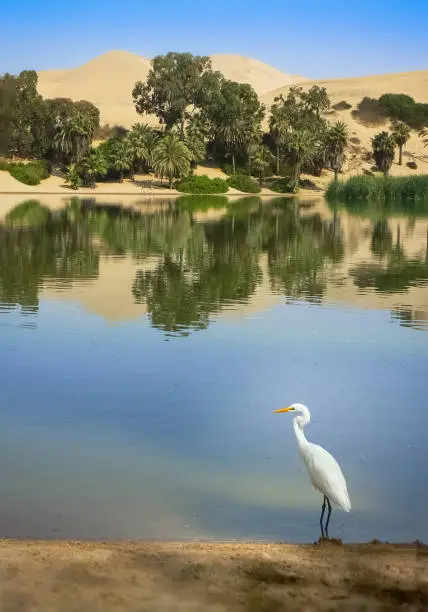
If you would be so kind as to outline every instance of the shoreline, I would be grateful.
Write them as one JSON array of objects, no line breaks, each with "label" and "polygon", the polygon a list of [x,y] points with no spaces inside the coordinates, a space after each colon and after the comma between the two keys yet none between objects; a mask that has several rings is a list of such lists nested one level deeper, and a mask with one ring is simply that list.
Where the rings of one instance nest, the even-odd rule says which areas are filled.
[{"label": "shoreline", "polygon": [[266,612],[302,610],[394,610],[419,611],[428,607],[428,547],[418,544],[387,544],[379,543],[339,545],[329,542],[318,545],[310,544],[131,541],[99,542],[93,541],[1,539],[0,544],[0,573],[4,576],[0,586],[0,599],[4,610],[60,610],[65,612],[79,609],[111,611],[161,610],[172,611],[206,610],[220,612],[244,610]]}]

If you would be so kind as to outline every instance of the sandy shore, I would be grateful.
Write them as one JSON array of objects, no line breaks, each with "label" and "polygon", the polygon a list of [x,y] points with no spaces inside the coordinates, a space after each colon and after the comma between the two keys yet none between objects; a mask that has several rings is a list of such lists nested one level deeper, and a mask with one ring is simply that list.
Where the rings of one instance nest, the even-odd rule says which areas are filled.
[{"label": "sandy shore", "polygon": [[282,611],[352,611],[391,610],[420,611],[428,609],[428,548],[418,544],[406,545],[379,544],[341,545],[330,543],[319,545],[298,545],[235,543],[160,543],[142,542],[92,543],[86,542],[1,540],[0,545],[0,607],[2,611],[31,612],[112,611],[234,611],[242,610],[267,612]]}]

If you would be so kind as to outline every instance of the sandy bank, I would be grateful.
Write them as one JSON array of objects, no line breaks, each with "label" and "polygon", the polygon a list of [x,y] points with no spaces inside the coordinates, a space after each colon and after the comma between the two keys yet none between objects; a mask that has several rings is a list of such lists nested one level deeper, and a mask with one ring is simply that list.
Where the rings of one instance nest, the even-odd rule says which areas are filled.
[{"label": "sandy bank", "polygon": [[[81,188],[74,190],[66,186],[63,178],[56,176],[51,176],[35,186],[26,185],[16,180],[6,171],[0,171],[0,194],[10,195],[11,194],[22,195],[24,200],[27,197],[36,198],[42,195],[51,195],[84,197],[108,196],[130,196],[139,197],[143,196],[156,197],[176,197],[190,195],[168,187],[166,182],[155,181],[148,175],[136,175],[134,181],[126,179],[122,182],[97,183],[94,188]],[[290,194],[280,194],[264,187],[259,194],[251,194],[239,191],[230,187],[226,194],[212,194],[219,196],[236,197],[234,198],[252,196],[271,197],[286,196]],[[227,178],[220,170],[200,167],[195,174],[206,174],[212,178],[216,177]],[[153,187],[149,186],[153,183]]]},{"label": "sandy bank", "polygon": [[93,611],[194,610],[306,611],[319,610],[394,610],[419,611],[428,609],[428,548],[415,545],[394,545],[376,544],[344,545],[326,544],[319,546],[310,545],[193,543],[101,543],[46,541],[42,542],[3,540],[0,544],[0,598],[2,610],[62,611],[89,610]]}]

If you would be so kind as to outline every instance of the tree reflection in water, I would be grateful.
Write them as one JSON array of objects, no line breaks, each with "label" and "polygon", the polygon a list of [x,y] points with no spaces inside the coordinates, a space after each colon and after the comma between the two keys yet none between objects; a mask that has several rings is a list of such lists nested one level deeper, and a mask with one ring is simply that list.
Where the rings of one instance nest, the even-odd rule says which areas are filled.
[{"label": "tree reflection in water", "polygon": [[[335,212],[330,220],[323,220],[319,214],[303,210],[295,200],[277,198],[266,204],[256,197],[243,198],[238,201],[203,196],[156,202],[142,211],[107,205],[95,205],[94,201],[75,199],[62,211],[50,212],[39,204],[14,209],[0,228],[0,301],[4,304],[37,310],[39,287],[52,282],[58,288],[73,282],[97,278],[100,254],[118,257],[131,256],[141,263],[130,290],[136,303],[146,304],[152,325],[168,334],[187,335],[191,330],[207,328],[212,316],[224,309],[248,302],[264,279],[268,281],[271,291],[293,299],[319,303],[324,298],[331,269],[344,259],[344,246],[339,212]],[[379,291],[399,291],[428,278],[428,260],[407,259],[398,237],[394,244],[387,217],[373,223],[371,250],[378,262],[356,266],[350,274],[359,289],[373,288]]]}]

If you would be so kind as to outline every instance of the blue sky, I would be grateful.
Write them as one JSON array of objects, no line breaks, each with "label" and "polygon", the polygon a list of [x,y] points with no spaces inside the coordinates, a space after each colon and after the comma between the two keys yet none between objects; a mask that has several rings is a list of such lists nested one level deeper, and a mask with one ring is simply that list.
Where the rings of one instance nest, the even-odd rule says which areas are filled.
[{"label": "blue sky", "polygon": [[122,49],[149,57],[172,50],[189,51],[195,54],[235,53],[259,59],[285,72],[316,78],[328,78],[354,76],[428,68],[428,0],[414,0],[410,3],[391,0],[326,0],[289,1],[285,0],[217,0],[213,2],[182,0],[164,0],[160,3],[149,3],[142,0],[123,0],[116,2],[77,0],[70,2],[25,0],[15,3],[0,0],[2,20],[2,35],[0,39],[0,73],[7,71],[15,73],[23,69],[47,69],[75,67],[111,49]]}]

